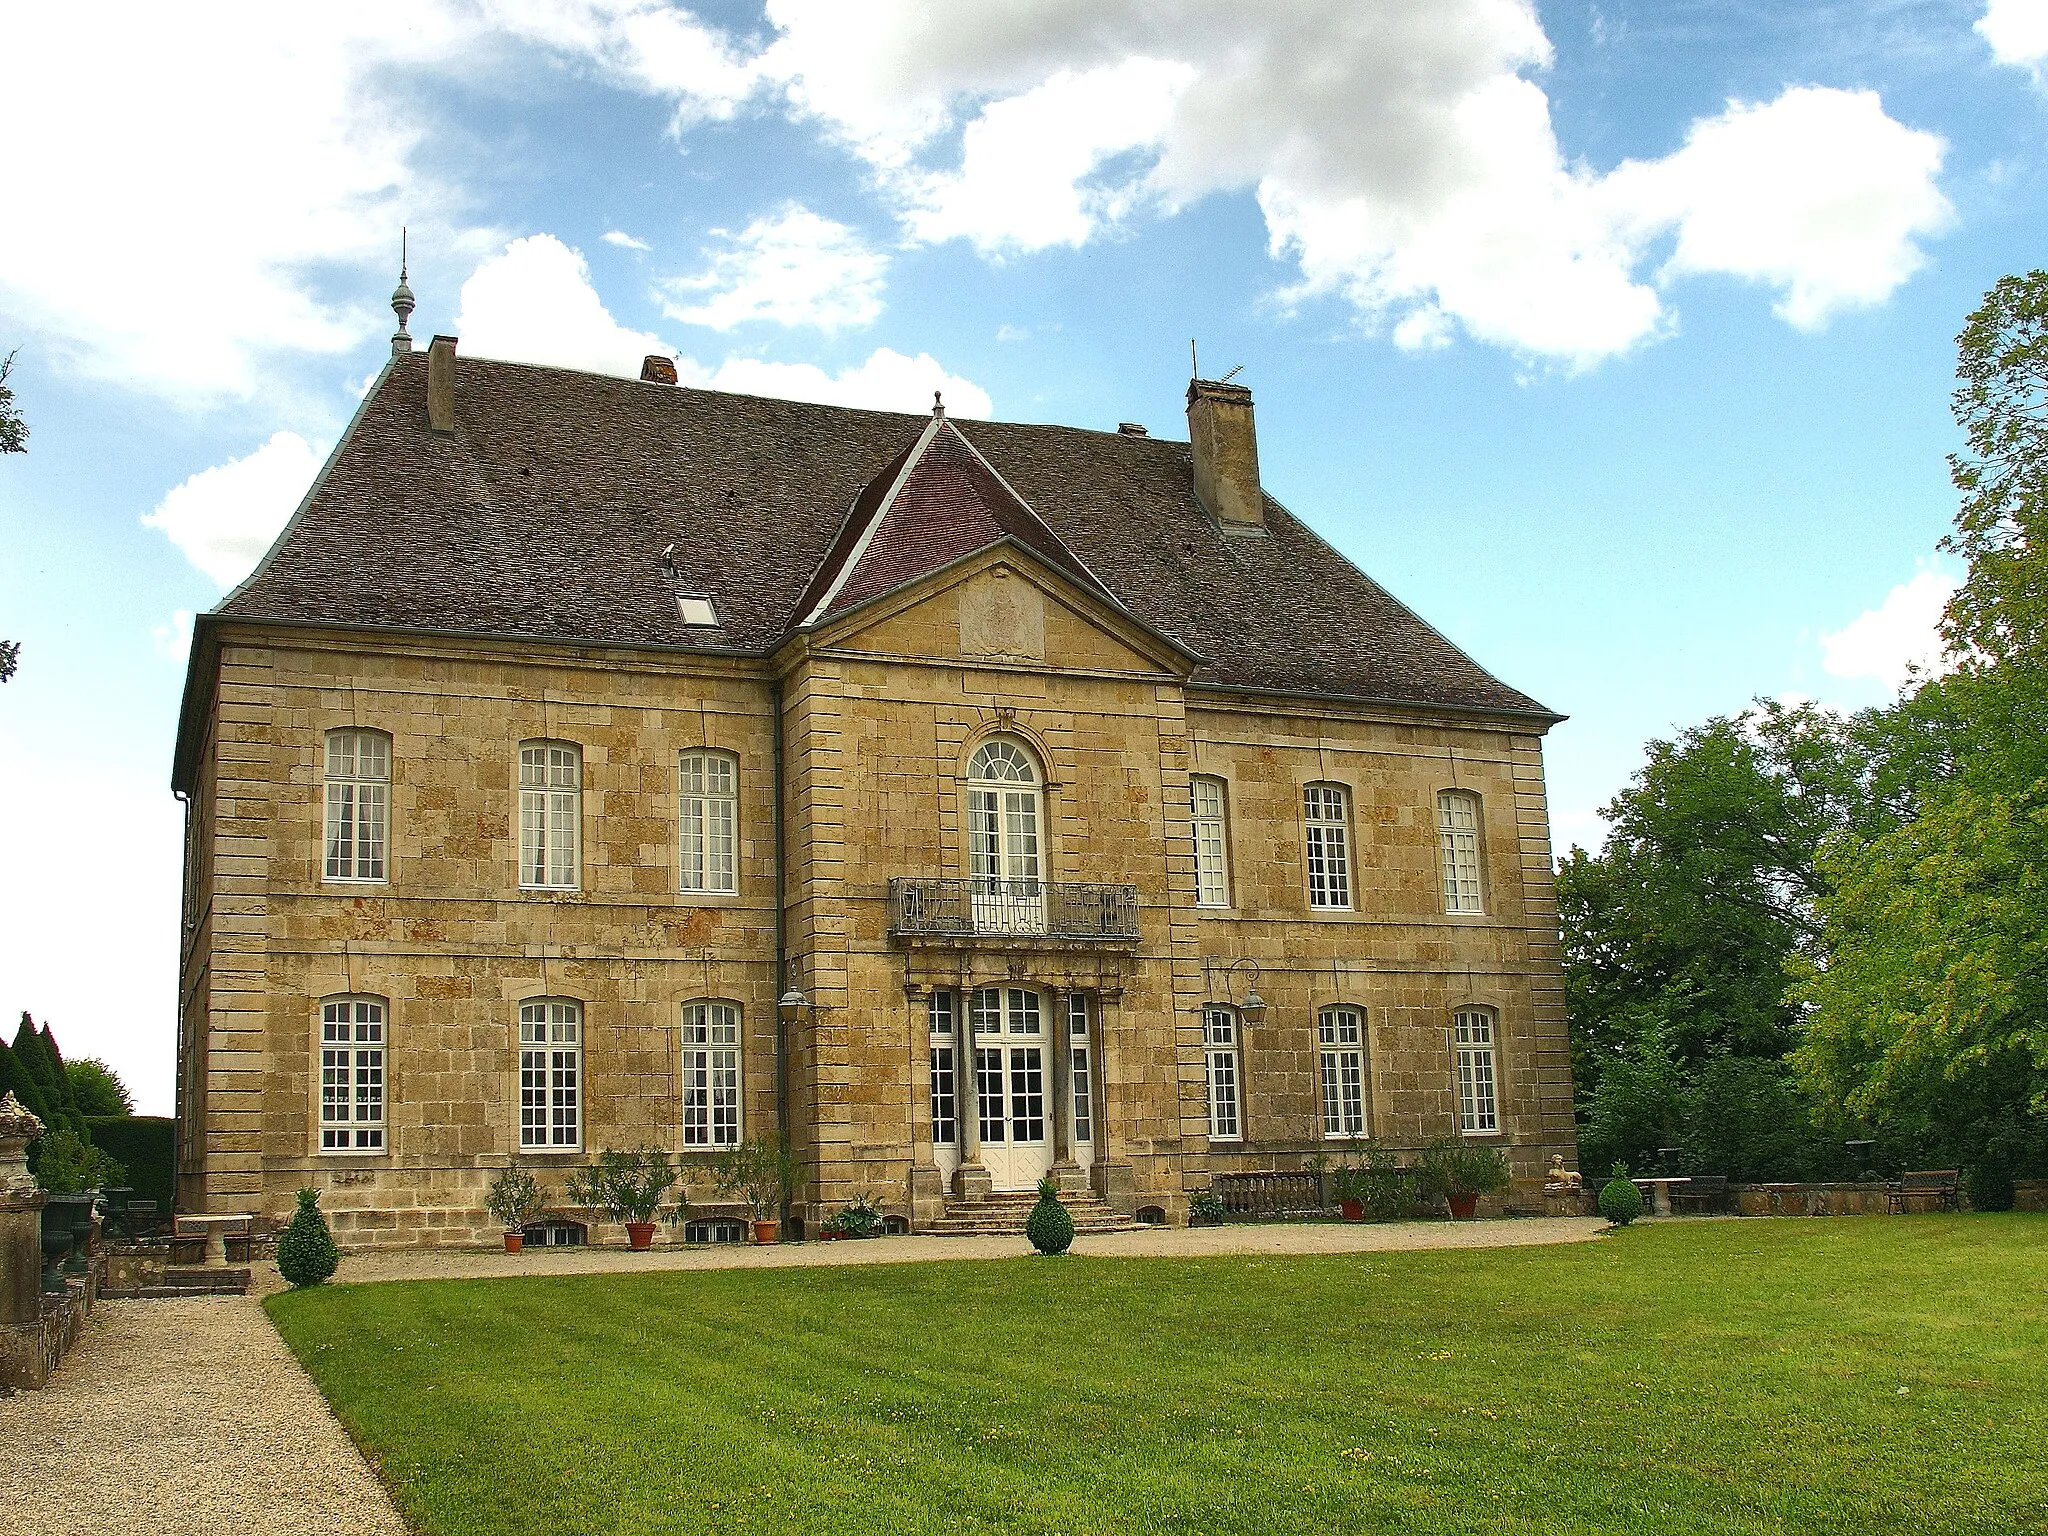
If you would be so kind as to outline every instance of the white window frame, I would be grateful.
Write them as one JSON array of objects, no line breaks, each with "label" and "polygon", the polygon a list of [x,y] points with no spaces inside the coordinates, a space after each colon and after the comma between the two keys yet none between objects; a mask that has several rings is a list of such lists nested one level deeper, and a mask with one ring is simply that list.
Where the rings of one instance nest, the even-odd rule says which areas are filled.
[{"label": "white window frame", "polygon": [[1088,995],[1076,992],[1068,995],[1068,1020],[1069,1080],[1073,1109],[1073,1139],[1076,1144],[1085,1144],[1092,1148],[1094,1141],[1094,1122],[1093,1095],[1094,1061],[1090,1030],[1090,1000]]},{"label": "white window frame", "polygon": [[959,1143],[959,1098],[963,1044],[958,1026],[957,994],[949,988],[931,991],[927,1003],[929,1046],[931,1127],[934,1147],[956,1148]]},{"label": "white window frame", "polygon": [[519,1147],[528,1152],[571,1153],[582,1150],[584,1098],[582,1004],[572,999],[554,997],[523,1000],[519,1007],[518,1040]]},{"label": "white window frame", "polygon": [[742,1012],[739,1004],[726,1000],[706,999],[687,1001],[682,1007],[683,1146],[687,1149],[720,1149],[738,1145],[742,1138],[743,1114],[742,1075]]},{"label": "white window frame", "polygon": [[391,737],[382,731],[350,727],[327,732],[324,741],[323,880],[330,883],[383,884],[388,882],[389,813],[391,766]]},{"label": "white window frame", "polygon": [[1206,1098],[1208,1114],[1208,1139],[1213,1142],[1241,1142],[1243,1138],[1242,1078],[1238,1018],[1234,1008],[1208,1004],[1203,1011]]},{"label": "white window frame", "polygon": [[388,1007],[382,998],[354,995],[322,999],[319,1062],[321,1101],[319,1116],[320,1150],[323,1155],[382,1154],[387,1150],[388,1048]]},{"label": "white window frame", "polygon": [[1467,1136],[1488,1136],[1500,1134],[1498,1103],[1497,1013],[1490,1008],[1474,1006],[1457,1009],[1454,1018],[1454,1033],[1460,1134]]},{"label": "white window frame", "polygon": [[735,753],[709,748],[682,752],[679,767],[679,887],[683,892],[695,894],[736,894],[738,890],[739,766]]},{"label": "white window frame", "polygon": [[1220,777],[1198,774],[1190,779],[1191,810],[1196,870],[1197,906],[1211,908],[1227,908],[1232,905],[1229,869],[1228,813],[1226,785]]},{"label": "white window frame", "polygon": [[1346,785],[1321,781],[1303,786],[1303,811],[1309,907],[1314,910],[1349,910],[1352,906],[1350,883],[1349,814],[1350,793]]},{"label": "white window frame", "polygon": [[1478,795],[1466,790],[1444,790],[1437,796],[1441,884],[1445,913],[1453,915],[1480,915],[1484,913],[1480,848],[1481,807]]},{"label": "white window frame", "polygon": [[576,890],[580,886],[581,749],[573,743],[554,740],[532,740],[519,744],[519,886],[524,890]]},{"label": "white window frame", "polygon": [[1367,1135],[1369,1123],[1366,1088],[1367,1046],[1364,1009],[1346,1005],[1335,1005],[1321,1009],[1318,1016],[1319,1074],[1324,1139],[1349,1140]]}]

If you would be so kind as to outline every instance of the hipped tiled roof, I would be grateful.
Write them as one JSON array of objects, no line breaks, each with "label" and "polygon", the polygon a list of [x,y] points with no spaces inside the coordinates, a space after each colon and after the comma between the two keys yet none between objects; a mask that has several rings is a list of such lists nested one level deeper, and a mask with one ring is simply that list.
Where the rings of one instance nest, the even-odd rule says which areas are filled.
[{"label": "hipped tiled roof", "polygon": [[[615,645],[767,653],[786,638],[818,598],[930,421],[922,417],[713,392],[468,357],[456,364],[455,432],[437,435],[426,424],[424,355],[397,358],[373,391],[306,502],[257,572],[220,606],[219,617],[467,633]],[[1536,701],[1493,678],[1268,497],[1266,537],[1223,536],[1195,500],[1188,443],[1051,426],[969,421],[937,432],[925,456],[918,512],[897,540],[881,527],[832,603],[834,613],[935,566],[936,538],[958,556],[999,534],[1024,546],[1086,588],[1098,584],[1134,617],[1201,659],[1194,682],[1551,717]],[[710,594],[722,620],[717,630],[684,626],[673,599],[681,592]],[[674,576],[661,564],[673,544]]]}]

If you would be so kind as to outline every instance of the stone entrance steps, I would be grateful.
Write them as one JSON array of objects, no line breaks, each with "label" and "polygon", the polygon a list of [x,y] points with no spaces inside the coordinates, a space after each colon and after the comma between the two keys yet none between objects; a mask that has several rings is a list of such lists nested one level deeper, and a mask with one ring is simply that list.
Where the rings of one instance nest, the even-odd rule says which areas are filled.
[{"label": "stone entrance steps", "polygon": [[[1038,1197],[1033,1192],[998,1192],[978,1200],[948,1199],[944,1215],[923,1229],[923,1235],[946,1236],[1016,1236],[1024,1234],[1026,1220]],[[1077,1235],[1137,1230],[1139,1225],[1110,1207],[1092,1193],[1066,1194],[1060,1197],[1074,1223]]]},{"label": "stone entrance steps", "polygon": [[210,1268],[199,1266],[166,1266],[157,1285],[143,1286],[137,1294],[144,1299],[172,1299],[211,1295],[242,1295],[248,1292],[252,1271],[246,1267]]}]

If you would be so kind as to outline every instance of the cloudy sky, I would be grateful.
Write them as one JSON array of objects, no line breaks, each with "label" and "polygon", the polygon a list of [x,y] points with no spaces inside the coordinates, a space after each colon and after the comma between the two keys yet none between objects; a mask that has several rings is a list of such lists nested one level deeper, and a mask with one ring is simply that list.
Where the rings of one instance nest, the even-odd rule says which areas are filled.
[{"label": "cloudy sky", "polygon": [[386,354],[401,226],[410,226],[416,333],[456,332],[466,352],[628,374],[652,350],[711,387],[919,410],[942,387],[954,413],[1180,435],[1189,341],[1255,389],[1268,488],[1487,666],[1573,718],[1549,742],[1557,844],[1599,841],[1597,807],[1627,779],[1646,739],[1767,693],[1855,706],[1884,700],[1928,642],[1954,573],[1934,551],[1954,505],[1944,472],[1954,334],[1995,277],[2048,262],[2048,0],[1601,0],[955,0],[706,0],[357,0],[345,6],[0,2],[8,50],[8,169],[0,199],[0,340],[33,431],[28,455],[0,460],[0,635],[24,641],[21,675],[0,690],[0,789],[11,812],[0,901],[0,1010],[51,1019],[69,1052],[111,1057],[156,1111],[170,1106],[181,818],[167,779],[190,621],[251,567],[296,502]]}]

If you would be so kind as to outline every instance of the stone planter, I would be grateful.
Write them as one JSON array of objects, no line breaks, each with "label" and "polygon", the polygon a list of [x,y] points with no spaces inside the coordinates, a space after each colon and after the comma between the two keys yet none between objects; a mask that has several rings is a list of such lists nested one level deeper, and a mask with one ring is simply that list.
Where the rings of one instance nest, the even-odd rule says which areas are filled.
[{"label": "stone planter", "polygon": [[770,1219],[752,1221],[753,1241],[758,1245],[771,1245],[779,1241],[779,1220]]},{"label": "stone planter", "polygon": [[523,1252],[523,1231],[517,1230],[508,1230],[503,1233],[505,1253],[516,1254]]},{"label": "stone planter", "polygon": [[656,1226],[653,1222],[638,1222],[630,1221],[625,1224],[629,1240],[629,1246],[632,1251],[646,1251],[651,1248]]}]

